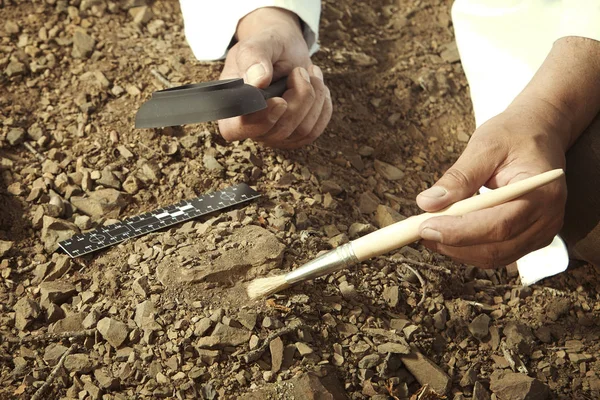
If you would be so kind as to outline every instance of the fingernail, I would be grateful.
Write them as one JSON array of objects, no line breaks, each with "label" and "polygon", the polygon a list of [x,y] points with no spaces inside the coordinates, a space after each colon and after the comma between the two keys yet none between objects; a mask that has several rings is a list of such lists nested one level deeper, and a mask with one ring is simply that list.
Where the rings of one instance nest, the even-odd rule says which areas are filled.
[{"label": "fingernail", "polygon": [[429,228],[424,228],[421,232],[421,237],[426,240],[429,240],[441,243],[442,241],[442,237],[441,233],[433,229]]},{"label": "fingernail", "polygon": [[300,68],[300,73],[301,75],[306,81],[310,83],[310,77],[306,69],[302,68]]},{"label": "fingernail", "polygon": [[250,84],[254,85],[258,84],[260,80],[266,73],[266,71],[264,67],[261,63],[257,63],[248,68],[246,72],[245,79],[248,84]]},{"label": "fingernail", "polygon": [[287,108],[287,104],[280,104],[276,106],[269,112],[268,118],[272,123],[276,123],[281,117],[285,112]]},{"label": "fingernail", "polygon": [[446,189],[442,187],[438,186],[434,186],[420,193],[419,196],[422,196],[432,198],[440,198],[444,196],[448,193]]},{"label": "fingernail", "polygon": [[318,66],[314,65],[312,67],[314,75],[321,80],[323,80],[324,79],[322,71]]}]

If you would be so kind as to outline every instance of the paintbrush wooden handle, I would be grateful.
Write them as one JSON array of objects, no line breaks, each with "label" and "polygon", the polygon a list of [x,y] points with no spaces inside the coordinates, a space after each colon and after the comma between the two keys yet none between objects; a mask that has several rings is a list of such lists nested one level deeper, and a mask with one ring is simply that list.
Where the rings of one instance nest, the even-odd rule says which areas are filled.
[{"label": "paintbrush wooden handle", "polygon": [[432,213],[426,213],[410,217],[402,221],[390,225],[350,242],[358,260],[362,261],[394,250],[420,239],[419,232],[420,225],[426,220],[433,217],[446,215],[459,216],[475,211],[496,206],[507,202],[526,194],[559,178],[565,174],[561,168],[540,174],[470,198],[459,201],[440,211]]}]

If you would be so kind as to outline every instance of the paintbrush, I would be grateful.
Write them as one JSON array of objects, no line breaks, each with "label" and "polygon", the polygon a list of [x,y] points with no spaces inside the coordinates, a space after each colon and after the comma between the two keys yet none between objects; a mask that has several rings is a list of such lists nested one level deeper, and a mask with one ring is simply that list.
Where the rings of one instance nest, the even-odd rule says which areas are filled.
[{"label": "paintbrush", "polygon": [[371,258],[402,247],[419,239],[419,227],[426,220],[433,217],[448,215],[453,216],[459,216],[475,211],[496,206],[507,202],[526,194],[563,176],[564,172],[560,168],[540,174],[470,198],[459,201],[438,212],[420,214],[387,226],[336,248],[324,254],[296,269],[286,274],[256,279],[249,284],[247,291],[250,298],[257,298],[270,295],[285,289],[296,283],[334,272]]}]

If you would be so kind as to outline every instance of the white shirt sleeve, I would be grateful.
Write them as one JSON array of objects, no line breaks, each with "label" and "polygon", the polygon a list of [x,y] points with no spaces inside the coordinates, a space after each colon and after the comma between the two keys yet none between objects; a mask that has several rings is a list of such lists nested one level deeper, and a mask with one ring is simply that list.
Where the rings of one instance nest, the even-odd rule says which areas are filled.
[{"label": "white shirt sleeve", "polygon": [[311,55],[318,50],[318,31],[321,7],[320,0],[216,0],[212,1],[206,0],[180,0],[180,5],[184,21],[184,26],[186,38],[196,58],[200,60],[217,60],[225,57],[229,46],[237,28],[238,21],[249,13],[259,8],[266,7],[279,7],[295,13],[304,23],[304,35]]}]

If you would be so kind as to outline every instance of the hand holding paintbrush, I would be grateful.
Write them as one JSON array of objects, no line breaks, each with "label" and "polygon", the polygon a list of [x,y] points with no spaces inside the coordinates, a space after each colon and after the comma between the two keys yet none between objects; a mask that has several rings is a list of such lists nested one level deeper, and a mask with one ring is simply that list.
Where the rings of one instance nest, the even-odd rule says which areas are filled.
[{"label": "hand holding paintbrush", "polygon": [[455,203],[443,210],[432,213],[423,213],[385,227],[339,247],[286,274],[277,276],[257,279],[249,284],[247,291],[250,298],[256,298],[273,294],[301,281],[315,278],[338,270],[399,248],[419,239],[419,227],[426,220],[430,218],[444,215],[459,216],[475,211],[496,206],[507,202],[526,194],[559,178],[565,173],[558,169],[543,173],[473,197]]}]

